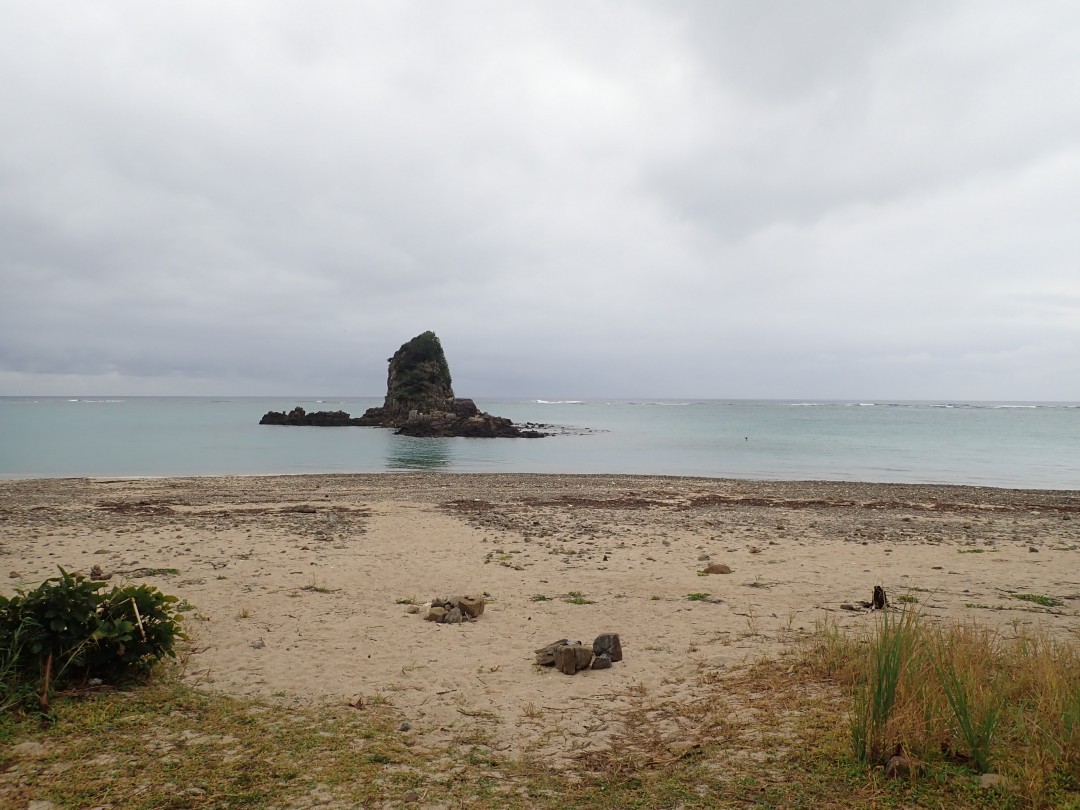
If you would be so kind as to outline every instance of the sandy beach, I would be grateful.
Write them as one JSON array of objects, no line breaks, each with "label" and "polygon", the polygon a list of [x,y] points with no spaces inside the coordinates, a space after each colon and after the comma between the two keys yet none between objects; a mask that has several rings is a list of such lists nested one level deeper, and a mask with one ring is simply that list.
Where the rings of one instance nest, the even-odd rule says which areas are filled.
[{"label": "sandy beach", "polygon": [[[147,581],[184,600],[191,642],[185,678],[206,688],[304,703],[387,701],[400,712],[420,744],[436,745],[482,727],[501,752],[552,757],[601,748],[618,729],[614,711],[642,695],[693,700],[703,678],[761,656],[777,656],[823,620],[854,629],[875,621],[860,605],[880,583],[896,607],[909,603],[931,618],[969,620],[1006,629],[1017,623],[1075,637],[1080,628],[1080,493],[964,487],[714,480],[668,477],[424,474],[155,479],[44,479],[0,482],[0,590],[33,587],[62,567],[87,573],[95,565],[116,581]],[[620,634],[625,658],[610,669],[567,675],[534,665],[534,650],[560,638],[590,640],[604,632]],[[459,594],[486,594],[486,610],[477,621],[455,626],[427,622],[409,606]],[[1014,598],[1016,594],[1043,595],[1061,603],[1051,608]],[[730,566],[730,574],[700,575],[710,563]]]}]

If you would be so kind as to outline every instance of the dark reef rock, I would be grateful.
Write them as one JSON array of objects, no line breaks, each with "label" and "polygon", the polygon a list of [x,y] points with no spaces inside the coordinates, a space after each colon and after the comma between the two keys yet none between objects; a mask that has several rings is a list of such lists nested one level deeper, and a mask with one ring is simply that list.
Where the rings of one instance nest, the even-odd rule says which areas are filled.
[{"label": "dark reef rock", "polygon": [[427,331],[402,345],[389,361],[387,392],[382,406],[369,409],[354,424],[394,428],[398,434],[421,437],[538,438],[546,435],[536,430],[521,430],[508,419],[481,412],[471,399],[456,398],[452,389],[450,372],[441,343],[433,332]]},{"label": "dark reef rock", "polygon": [[450,372],[441,343],[433,332],[427,331],[407,342],[389,360],[387,392],[382,406],[367,410],[361,417],[355,418],[343,411],[306,413],[302,407],[296,407],[290,413],[270,411],[262,417],[259,424],[297,426],[367,426],[395,428],[397,434],[421,437],[534,438],[551,435],[533,428],[546,426],[529,424],[524,430],[516,426],[508,419],[481,412],[471,399],[456,398],[452,389]]},{"label": "dark reef rock", "polygon": [[261,419],[259,424],[270,425],[311,426],[345,426],[361,424],[360,420],[343,411],[319,411],[308,414],[304,408],[298,406],[288,413],[271,411],[265,414]]}]

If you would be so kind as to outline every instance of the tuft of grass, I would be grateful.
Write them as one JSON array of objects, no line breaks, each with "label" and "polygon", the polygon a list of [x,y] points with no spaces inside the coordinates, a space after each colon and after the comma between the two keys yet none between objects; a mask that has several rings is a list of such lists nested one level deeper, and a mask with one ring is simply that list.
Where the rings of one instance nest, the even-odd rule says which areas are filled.
[{"label": "tuft of grass", "polygon": [[1043,595],[1026,593],[1015,594],[1009,594],[1012,598],[1040,605],[1046,607],[1058,607],[1063,605],[1063,601]]},{"label": "tuft of grass", "polygon": [[857,761],[864,766],[878,764],[894,746],[890,734],[889,724],[896,702],[898,689],[908,666],[918,625],[917,614],[905,610],[898,619],[892,618],[888,612],[883,613],[876,635],[872,638],[865,664],[865,678],[855,689],[851,733],[852,745]]},{"label": "tuft of grass", "polygon": [[583,605],[596,603],[594,601],[587,599],[583,593],[578,591],[569,591],[563,601],[572,604]]},{"label": "tuft of grass", "polygon": [[687,601],[705,601],[709,598],[710,594],[707,592],[694,592],[687,595]]},{"label": "tuft of grass", "polygon": [[[1062,640],[1015,625],[1009,638],[971,623],[948,625],[914,620],[902,630],[886,613],[869,636],[849,636],[828,625],[821,626],[801,651],[800,669],[849,688],[852,724],[849,748],[851,759],[864,767],[878,764],[898,748],[923,762],[931,779],[920,780],[920,785],[951,778],[949,774],[966,771],[995,772],[1004,775],[1022,798],[1017,807],[1074,807],[1080,784],[1080,647],[1074,638]],[[943,807],[953,803],[939,799]]]},{"label": "tuft of grass", "polygon": [[947,650],[940,650],[939,655],[938,678],[962,737],[967,746],[975,770],[980,773],[990,772],[990,751],[1001,715],[1004,693],[992,684],[984,681],[980,672],[973,671],[962,657],[959,661]]},{"label": "tuft of grass", "polygon": [[538,602],[551,601],[550,598],[543,594],[535,594],[530,597],[530,601],[534,602]]}]

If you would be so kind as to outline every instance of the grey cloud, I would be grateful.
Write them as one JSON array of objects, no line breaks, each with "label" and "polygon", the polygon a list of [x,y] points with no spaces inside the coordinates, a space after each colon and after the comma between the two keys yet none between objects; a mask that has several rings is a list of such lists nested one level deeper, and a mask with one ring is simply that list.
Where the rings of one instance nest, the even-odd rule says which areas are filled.
[{"label": "grey cloud", "polygon": [[0,9],[0,103],[11,121],[0,136],[0,394],[75,386],[146,392],[379,394],[389,354],[406,338],[431,327],[444,339],[460,392],[479,396],[856,396],[1078,399],[1077,236],[1071,218],[1080,203],[1080,106],[1070,103],[1080,72],[1072,4],[903,3],[466,4],[259,3],[71,3]]}]

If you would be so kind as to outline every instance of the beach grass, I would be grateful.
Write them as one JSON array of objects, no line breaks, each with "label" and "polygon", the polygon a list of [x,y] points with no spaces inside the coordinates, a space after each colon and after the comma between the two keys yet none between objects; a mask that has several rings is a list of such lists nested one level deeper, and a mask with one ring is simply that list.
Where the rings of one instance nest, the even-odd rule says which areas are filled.
[{"label": "beach grass", "polygon": [[[937,807],[1080,808],[1080,660],[1077,639],[1063,640],[1021,630],[1006,636],[972,625],[938,625],[909,611],[883,616],[864,634],[849,634],[823,624],[781,660],[763,658],[728,673],[702,667],[697,677],[709,699],[678,702],[637,689],[632,707],[613,719],[625,729],[606,748],[582,752],[561,768],[531,757],[504,758],[491,745],[497,717],[480,711],[448,745],[428,749],[382,694],[339,706],[299,706],[286,695],[262,699],[233,697],[184,684],[177,667],[166,667],[144,686],[76,691],[58,696],[47,725],[38,716],[7,711],[0,718],[0,804],[9,807],[50,800],[57,806],[168,807],[416,806],[555,808],[581,804],[596,808],[706,807],[865,808]],[[911,778],[886,780],[882,764],[898,749],[920,764]],[[1006,780],[995,787],[981,787],[978,772],[991,769]],[[36,756],[18,756],[12,746],[29,741],[41,746]],[[852,732],[861,722],[865,741]]]}]

